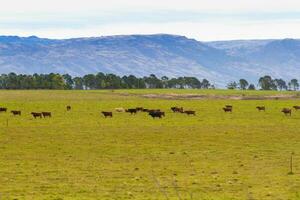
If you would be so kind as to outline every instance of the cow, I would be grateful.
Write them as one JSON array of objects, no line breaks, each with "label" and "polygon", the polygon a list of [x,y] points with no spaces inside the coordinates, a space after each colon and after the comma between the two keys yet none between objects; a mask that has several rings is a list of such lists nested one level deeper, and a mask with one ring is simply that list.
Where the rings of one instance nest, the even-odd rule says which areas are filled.
[{"label": "cow", "polygon": [[49,117],[49,118],[52,117],[51,112],[42,112],[42,114],[44,118]]},{"label": "cow", "polygon": [[157,111],[153,111],[155,112],[149,112],[149,114],[153,119],[158,118],[162,118],[162,116],[165,116],[165,112]]},{"label": "cow", "polygon": [[286,116],[289,115],[291,116],[292,114],[292,110],[288,108],[283,108],[281,112],[283,112]]},{"label": "cow", "polygon": [[225,113],[229,112],[232,113],[232,109],[233,111],[232,107],[227,107],[223,108],[223,109]]},{"label": "cow", "polygon": [[42,113],[32,112],[31,111],[31,115],[35,118],[39,117],[42,118]]},{"label": "cow", "polygon": [[196,115],[196,111],[184,111],[185,114],[190,115],[194,115],[195,116]]},{"label": "cow", "polygon": [[258,111],[265,111],[265,109],[266,111],[265,106],[258,106],[256,107]]},{"label": "cow", "polygon": [[115,111],[118,112],[125,112],[125,109],[123,108],[115,108]]},{"label": "cow", "polygon": [[131,114],[136,114],[137,113],[137,109],[126,109],[125,111]]},{"label": "cow", "polygon": [[17,111],[13,110],[11,112],[14,116],[18,115],[21,116],[21,111]]},{"label": "cow", "polygon": [[174,113],[179,112],[179,113],[183,113],[183,108],[182,107],[180,108],[176,107],[172,107],[171,109]]},{"label": "cow", "polygon": [[1,107],[0,110],[0,112],[7,112],[7,108],[5,108]]},{"label": "cow", "polygon": [[113,117],[113,113],[111,112],[105,112],[103,111],[102,113],[105,118],[109,117],[112,118]]},{"label": "cow", "polygon": [[66,107],[67,111],[71,111],[71,106],[68,106]]},{"label": "cow", "polygon": [[143,112],[144,108],[142,107],[138,107],[136,108],[137,112]]},{"label": "cow", "polygon": [[296,111],[300,110],[300,106],[293,106],[293,107]]}]

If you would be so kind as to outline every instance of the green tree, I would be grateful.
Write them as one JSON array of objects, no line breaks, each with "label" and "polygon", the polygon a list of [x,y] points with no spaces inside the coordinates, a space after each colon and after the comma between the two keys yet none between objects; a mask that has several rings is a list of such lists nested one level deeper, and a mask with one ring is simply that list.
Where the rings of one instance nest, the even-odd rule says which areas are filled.
[{"label": "green tree", "polygon": [[242,90],[246,90],[249,85],[250,84],[246,81],[248,80],[242,79],[240,79],[239,82],[239,88]]},{"label": "green tree", "polygon": [[299,84],[297,79],[293,79],[289,82],[290,88],[291,89],[295,91],[299,89]]},{"label": "green tree", "polygon": [[262,90],[277,90],[277,89],[276,85],[271,77],[272,76],[265,75],[267,76],[262,77],[259,79],[259,83],[258,83]]}]

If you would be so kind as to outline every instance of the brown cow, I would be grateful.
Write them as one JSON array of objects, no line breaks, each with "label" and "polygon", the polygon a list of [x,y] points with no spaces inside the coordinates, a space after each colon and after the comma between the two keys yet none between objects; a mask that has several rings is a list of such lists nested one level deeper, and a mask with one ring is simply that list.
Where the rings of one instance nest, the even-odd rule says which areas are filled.
[{"label": "brown cow", "polygon": [[7,108],[5,108],[1,107],[0,110],[0,112],[7,112]]},{"label": "brown cow", "polygon": [[31,115],[35,118],[39,117],[42,118],[42,113],[31,112]]},{"label": "brown cow", "polygon": [[190,115],[194,115],[195,116],[196,115],[196,111],[184,111],[185,114]]},{"label": "brown cow", "polygon": [[176,107],[172,107],[171,109],[174,113],[179,112],[179,113],[183,113],[183,108],[182,107],[180,108]]},{"label": "brown cow", "polygon": [[265,106],[257,106],[256,109],[257,107],[258,111],[265,111]]},{"label": "brown cow", "polygon": [[66,107],[67,111],[71,111],[71,106],[68,106]]},{"label": "brown cow", "polygon": [[136,114],[137,113],[137,109],[126,109],[125,111],[131,114]]},{"label": "brown cow", "polygon": [[21,116],[21,111],[17,111],[13,110],[11,112],[14,116],[18,115]]},{"label": "brown cow", "polygon": [[227,107],[223,108],[223,109],[225,113],[229,112],[232,113],[232,109],[233,111],[232,107]]},{"label": "brown cow", "polygon": [[293,107],[296,111],[300,110],[300,106],[293,106]]},{"label": "brown cow", "polygon": [[44,118],[48,117],[52,117],[51,112],[42,112],[42,114]]},{"label": "brown cow", "polygon": [[281,112],[282,112],[286,115],[290,115],[291,117],[292,113],[292,110],[288,108],[283,108]]},{"label": "brown cow", "polygon": [[113,116],[112,112],[104,112],[103,110],[102,114],[103,114],[105,118],[110,117],[112,118]]}]

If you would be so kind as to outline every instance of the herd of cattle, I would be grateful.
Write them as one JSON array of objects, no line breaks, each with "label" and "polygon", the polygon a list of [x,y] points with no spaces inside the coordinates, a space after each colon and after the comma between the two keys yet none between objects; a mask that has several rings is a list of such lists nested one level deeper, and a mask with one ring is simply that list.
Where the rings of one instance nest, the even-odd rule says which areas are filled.
[{"label": "herd of cattle", "polygon": [[[148,113],[153,119],[165,117],[165,112],[164,112],[159,109],[146,109],[142,107],[138,107],[136,108],[125,109],[123,108],[115,108],[115,111],[120,113],[123,112],[129,113],[132,115],[134,115],[140,112]],[[190,110],[184,110],[183,107],[171,107],[171,111],[175,113],[180,113],[188,115],[196,115],[196,111]],[[37,118],[41,118],[52,117],[52,116],[51,112],[31,112],[32,117]],[[233,106],[231,105],[226,105],[223,109],[223,110],[226,114],[227,112],[232,113],[233,111]],[[284,108],[280,111],[286,115],[292,115],[292,109],[288,108]],[[106,118],[108,117],[112,118],[113,116],[113,112],[102,111],[102,115]],[[19,115],[20,117],[21,115],[21,111],[17,110],[12,110],[11,113],[15,116]],[[259,111],[264,111],[266,110],[265,106],[258,106],[255,108]],[[7,112],[8,108],[0,107],[0,113],[3,112]],[[300,110],[300,106],[293,106],[293,107],[296,111]],[[71,111],[71,106],[66,106],[66,111]]]}]

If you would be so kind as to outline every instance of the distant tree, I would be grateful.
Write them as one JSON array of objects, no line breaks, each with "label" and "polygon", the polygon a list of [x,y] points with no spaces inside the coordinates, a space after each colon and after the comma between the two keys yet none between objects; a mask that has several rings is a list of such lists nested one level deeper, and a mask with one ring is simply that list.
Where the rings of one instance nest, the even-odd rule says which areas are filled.
[{"label": "distant tree", "polygon": [[64,82],[65,80],[65,85],[66,89],[72,89],[73,87],[74,82],[73,81],[72,76],[68,74],[64,74],[63,76]]},{"label": "distant tree", "polygon": [[290,89],[295,91],[299,89],[299,84],[297,79],[292,79],[289,83]]},{"label": "distant tree", "polygon": [[280,91],[285,90],[287,90],[287,86],[286,82],[282,79],[276,79],[275,78],[274,83],[276,86]]},{"label": "distant tree", "polygon": [[169,79],[167,76],[163,76],[162,78],[161,76],[161,80],[162,82],[163,88],[167,88]]},{"label": "distant tree", "polygon": [[240,79],[239,82],[239,88],[242,90],[246,90],[249,85],[250,84],[246,81],[248,80],[242,79]]},{"label": "distant tree", "polygon": [[232,90],[237,89],[238,85],[235,81],[233,82],[231,82],[227,84],[227,89],[228,89]]},{"label": "distant tree", "polygon": [[204,89],[208,89],[211,85],[209,81],[207,79],[203,79],[200,84],[200,88]]},{"label": "distant tree", "polygon": [[250,84],[248,88],[248,90],[255,90],[256,89],[254,85],[255,84]]},{"label": "distant tree", "polygon": [[84,89],[83,78],[79,77],[75,77],[73,80],[74,84],[74,89],[79,90],[80,90]]},{"label": "distant tree", "polygon": [[277,90],[277,88],[272,78],[270,78],[272,77],[267,75],[265,76],[260,78],[259,81],[259,86],[260,86],[262,90]]}]

